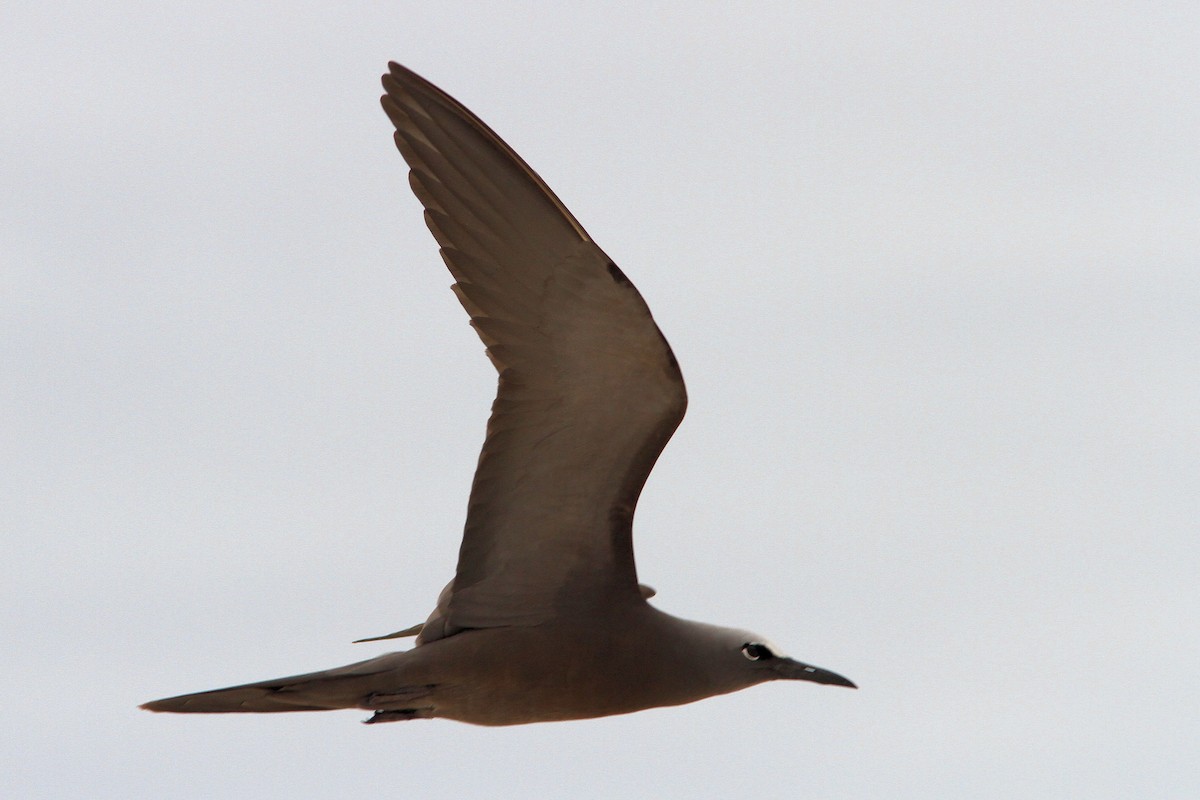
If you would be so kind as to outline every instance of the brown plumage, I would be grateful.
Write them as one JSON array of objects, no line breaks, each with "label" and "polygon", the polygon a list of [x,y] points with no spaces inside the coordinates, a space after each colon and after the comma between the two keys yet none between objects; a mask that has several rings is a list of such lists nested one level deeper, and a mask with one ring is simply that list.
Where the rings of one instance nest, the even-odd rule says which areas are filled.
[{"label": "brown plumage", "polygon": [[782,677],[853,686],[841,676],[785,658],[747,632],[684,621],[658,611],[645,602],[654,592],[638,584],[632,546],[632,522],[637,499],[654,463],[685,414],[686,394],[680,368],[639,293],[533,170],[467,108],[411,71],[393,63],[384,78],[383,108],[395,126],[395,142],[410,169],[409,181],[455,282],[454,288],[499,374],[499,386],[473,484],[457,571],[425,623],[378,639],[418,634],[417,647],[337,669],[146,703],[149,710],[204,713],[315,710],[354,707],[375,710],[374,722],[437,716],[492,725],[600,716],[686,702]]}]

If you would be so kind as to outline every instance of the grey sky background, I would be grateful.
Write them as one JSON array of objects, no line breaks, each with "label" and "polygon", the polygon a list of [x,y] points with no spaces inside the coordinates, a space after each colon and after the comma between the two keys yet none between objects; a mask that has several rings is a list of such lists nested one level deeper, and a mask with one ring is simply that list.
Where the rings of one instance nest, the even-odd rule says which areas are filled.
[{"label": "grey sky background", "polygon": [[[5,719],[0,775],[6,798],[496,797],[1183,798],[1197,797],[1200,463],[1200,12],[1194,2],[615,4],[10,3],[0,8],[0,408],[0,588]],[[408,64],[471,107],[533,165],[642,292],[681,362],[691,395],[690,412],[644,491],[636,522],[639,569],[661,608],[681,616],[756,629],[792,655],[852,677],[860,691],[778,683],[692,705],[594,721],[491,730],[442,721],[362,727],[365,712],[205,717],[150,715],[135,708],[147,699],[340,665],[395,648],[349,641],[421,621],[453,570],[470,481],[496,382],[422,222],[376,97],[387,59]]]}]

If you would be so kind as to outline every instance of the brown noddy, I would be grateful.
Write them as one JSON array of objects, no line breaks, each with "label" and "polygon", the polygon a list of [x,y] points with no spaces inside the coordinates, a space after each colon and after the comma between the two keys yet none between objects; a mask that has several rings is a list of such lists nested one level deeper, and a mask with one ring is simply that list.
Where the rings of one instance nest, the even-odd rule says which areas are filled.
[{"label": "brown noddy", "polygon": [[408,165],[410,186],[425,208],[425,219],[456,282],[453,287],[499,374],[499,385],[473,484],[457,569],[425,623],[367,641],[416,635],[415,647],[334,669],[147,702],[141,708],[164,712],[201,713],[306,711],[357,708],[375,712],[367,723],[441,717],[488,726],[598,717],[690,702],[780,678],[854,687],[844,676],[788,658],[754,633],[676,618],[646,602],[655,592],[637,581],[632,542],[634,508],[650,471],[684,415],[687,399],[680,367],[638,291],[535,172],[505,142],[463,105],[415,73],[393,62],[383,80],[382,106],[395,127],[395,143]]}]

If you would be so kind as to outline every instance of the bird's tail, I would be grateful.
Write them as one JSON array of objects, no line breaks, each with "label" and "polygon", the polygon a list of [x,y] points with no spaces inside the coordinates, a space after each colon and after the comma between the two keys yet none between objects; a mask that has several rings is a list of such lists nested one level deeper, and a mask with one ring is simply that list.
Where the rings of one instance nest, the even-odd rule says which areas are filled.
[{"label": "bird's tail", "polygon": [[395,669],[404,653],[393,653],[333,669],[156,700],[142,704],[139,708],[157,712],[188,713],[260,713],[327,710],[364,707],[375,688],[372,677]]}]

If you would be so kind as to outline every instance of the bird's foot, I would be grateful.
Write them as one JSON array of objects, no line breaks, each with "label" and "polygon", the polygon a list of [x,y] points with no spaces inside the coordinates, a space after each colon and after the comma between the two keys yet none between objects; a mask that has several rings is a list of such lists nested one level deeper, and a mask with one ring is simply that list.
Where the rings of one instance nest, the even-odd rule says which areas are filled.
[{"label": "bird's foot", "polygon": [[363,724],[374,724],[378,723],[403,721],[415,719],[424,719],[433,718],[432,709],[420,709],[384,710],[376,711],[371,718],[363,720]]}]

